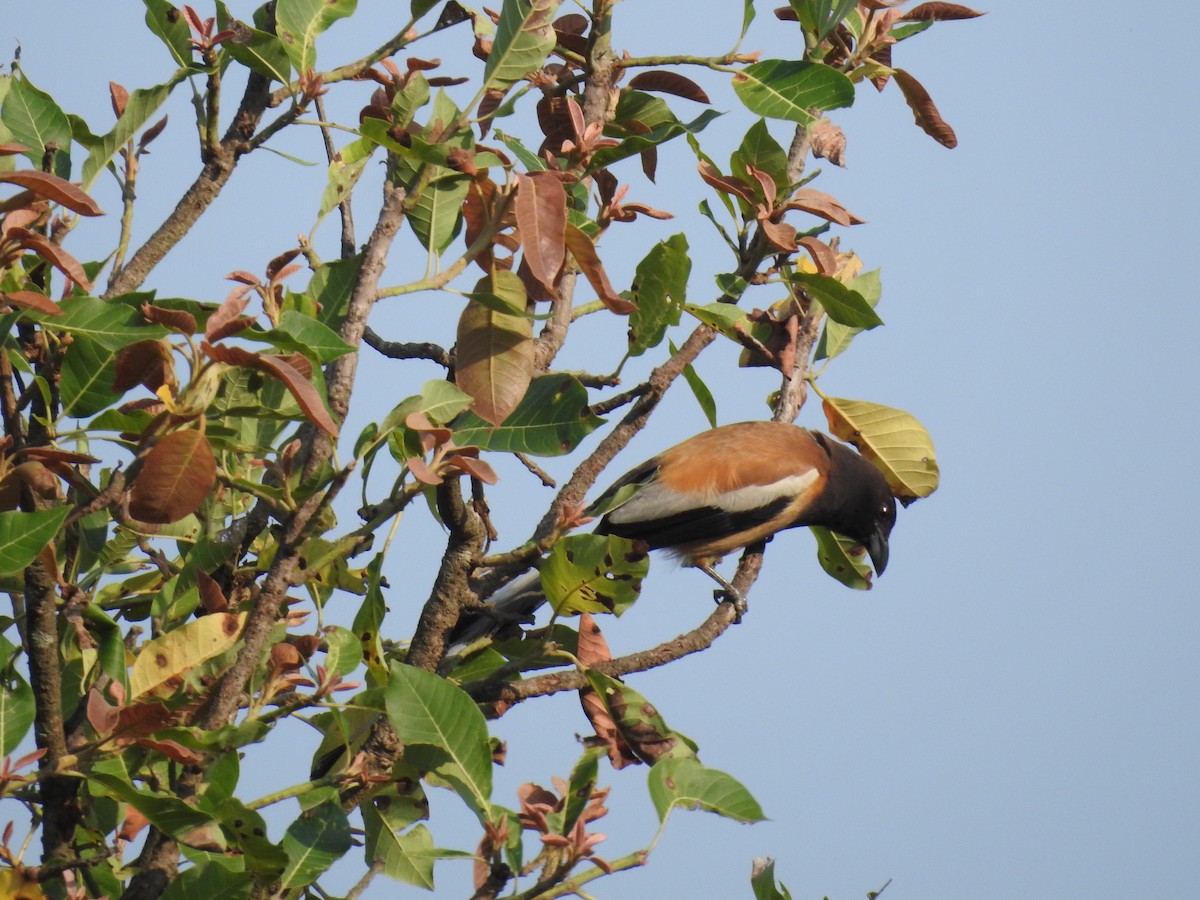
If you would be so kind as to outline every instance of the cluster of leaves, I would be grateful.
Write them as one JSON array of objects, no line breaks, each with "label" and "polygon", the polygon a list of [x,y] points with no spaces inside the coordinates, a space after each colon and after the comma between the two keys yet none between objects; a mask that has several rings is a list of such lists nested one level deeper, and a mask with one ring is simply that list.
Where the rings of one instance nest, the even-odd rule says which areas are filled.
[{"label": "cluster of leaves", "polygon": [[[147,23],[176,67],[162,83],[132,91],[110,85],[115,123],[99,135],[18,71],[0,78],[0,182],[14,191],[0,200],[0,418],[0,578],[14,611],[0,621],[0,756],[15,753],[33,728],[38,748],[0,769],[0,796],[23,805],[42,842],[40,869],[2,840],[0,879],[23,896],[261,896],[300,896],[355,845],[352,817],[361,817],[366,870],[432,889],[435,859],[474,858],[477,896],[494,896],[519,874],[535,876],[519,897],[562,896],[607,873],[644,864],[649,848],[602,860],[591,825],[605,814],[598,764],[651,764],[650,796],[663,824],[674,807],[706,809],[745,822],[762,819],[761,808],[731,776],[702,766],[695,742],[673,731],[648,701],[614,676],[666,660],[611,660],[592,619],[466,648],[452,646],[454,627],[486,591],[545,556],[540,582],[557,615],[624,612],[637,598],[648,561],[620,538],[565,535],[588,488],[681,374],[715,425],[713,398],[690,364],[714,340],[736,341],[744,364],[780,370],[775,417],[790,419],[823,370],[862,331],[879,326],[880,279],[830,233],[862,221],[803,174],[808,150],[839,165],[845,139],[824,113],[851,104],[859,82],[897,83],[923,129],[949,147],[955,138],[916,78],[892,65],[893,46],[940,20],[975,14],[952,4],[795,0],[775,15],[798,24],[801,58],[764,60],[739,48],[755,15],[750,0],[732,51],[685,62],[725,76],[753,120],[724,169],[703,150],[699,138],[718,113],[679,118],[665,97],[707,105],[707,91],[664,61],[619,57],[611,48],[612,2],[556,18],[558,0],[505,0],[498,12],[413,0],[410,21],[376,51],[343,66],[318,69],[317,38],[355,10],[355,0],[275,0],[242,23],[218,0],[211,18],[164,0],[144,0]],[[261,276],[237,269],[225,301],[160,297],[143,283],[231,179],[240,159],[292,126],[332,88],[375,84],[347,143],[331,152],[315,223],[340,211],[342,258],[324,263],[307,240],[267,261]],[[627,289],[617,289],[596,245],[609,228],[672,216],[630,196],[611,167],[634,156],[653,182],[661,148],[682,137],[695,154],[701,210],[731,251],[710,303],[688,299],[692,262],[683,232],[650,245]],[[524,698],[576,689],[596,735],[556,794],[529,784],[511,810],[492,798],[493,743],[485,720]],[[387,542],[361,567],[354,562],[412,501],[427,495],[452,537],[412,642],[384,643]],[[487,455],[565,456],[599,428],[606,436],[558,494],[531,539],[507,554],[485,555],[492,534],[484,490],[497,479]],[[878,465],[902,501],[928,496],[938,485],[932,442],[913,417],[898,409],[821,394],[830,429]],[[191,88],[203,168],[170,217],[130,256],[137,178],[148,148],[168,124],[160,109],[181,84]],[[402,370],[404,358],[430,359],[448,368],[358,435],[349,462],[334,455],[364,338]],[[385,341],[365,327],[372,304],[391,295],[448,289],[474,265],[480,274],[461,297],[454,348]],[[285,716],[304,719],[320,733],[310,781],[262,798],[239,797],[240,749],[267,740]],[[552,368],[576,321],[591,313],[625,317],[629,340],[613,350],[613,374],[571,375]],[[104,215],[88,193],[107,172],[118,186],[122,213],[111,257],[82,263],[63,247],[82,218]],[[438,849],[427,827],[426,787],[449,788],[477,818],[483,837],[475,851]],[[383,159],[387,171],[377,221],[360,253],[347,207],[371,161]],[[382,285],[388,246],[405,225],[436,265],[413,281]],[[465,25],[463,75],[433,76],[439,64],[404,53],[424,36]],[[820,562],[847,585],[870,587],[861,548],[818,534]],[[603,398],[627,359],[657,353],[658,368],[633,390]],[[333,503],[356,469],[363,477],[360,522],[340,528]],[[262,811],[296,798],[301,812],[275,841]],[[360,598],[352,622],[329,622],[325,608],[335,593]],[[531,141],[499,128],[530,106],[541,134]],[[236,112],[223,123],[221,99],[237,73],[247,85]],[[382,452],[399,474],[382,491],[369,481]],[[786,151],[765,120],[792,122],[799,138]],[[695,328],[678,349],[667,337],[688,315]],[[447,88],[464,84],[475,93],[460,106]],[[576,302],[577,273],[597,300]],[[132,840],[143,841],[137,860],[122,855]],[[307,285],[288,288],[306,267]]]}]

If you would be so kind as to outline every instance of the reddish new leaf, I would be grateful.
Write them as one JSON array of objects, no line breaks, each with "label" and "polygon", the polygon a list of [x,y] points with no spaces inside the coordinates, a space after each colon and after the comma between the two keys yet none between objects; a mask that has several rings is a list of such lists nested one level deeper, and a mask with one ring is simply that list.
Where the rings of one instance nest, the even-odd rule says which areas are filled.
[{"label": "reddish new leaf", "polygon": [[984,13],[957,4],[945,2],[926,2],[918,5],[900,16],[901,21],[935,21],[968,19],[982,16]]},{"label": "reddish new leaf", "polygon": [[610,311],[622,315],[627,315],[638,309],[635,304],[619,296],[612,286],[597,254],[591,239],[577,227],[568,222],[565,233],[567,246],[600,299]]},{"label": "reddish new leaf", "polygon": [[119,709],[106,701],[97,688],[93,687],[88,694],[86,710],[88,722],[99,737],[104,737],[112,733],[117,726],[119,715]]},{"label": "reddish new leaf", "polygon": [[142,738],[135,741],[136,745],[156,750],[175,762],[184,765],[199,765],[205,761],[205,756],[175,741],[169,740],[155,740],[148,738]]},{"label": "reddish new leaf", "polygon": [[5,292],[0,295],[9,306],[38,311],[49,315],[60,316],[64,314],[57,304],[49,298],[39,292],[22,290],[20,291]]},{"label": "reddish new leaf", "polygon": [[98,216],[104,214],[92,198],[77,186],[52,174],[34,170],[0,172],[0,182],[11,183],[33,192],[84,216]]},{"label": "reddish new leaf", "polygon": [[459,471],[487,484],[496,484],[499,479],[493,468],[486,462],[473,456],[462,453],[457,453],[447,458],[447,463]]},{"label": "reddish new leaf", "polygon": [[98,458],[87,454],[62,450],[57,448],[44,446],[30,446],[19,451],[18,455],[25,459],[38,460],[44,462],[58,462],[70,464],[94,464],[102,461]]},{"label": "reddish new leaf", "polygon": [[129,512],[134,519],[151,524],[167,524],[178,521],[197,510],[216,483],[216,462],[207,440],[198,430],[189,428],[173,432],[162,438],[148,453],[136,478],[130,495]]},{"label": "reddish new leaf", "polygon": [[767,208],[773,208],[777,195],[776,185],[773,178],[765,172],[760,170],[754,166],[748,164],[746,167],[749,174],[756,179],[763,193]]},{"label": "reddish new leaf", "polygon": [[710,100],[705,91],[697,84],[686,77],[670,71],[653,70],[641,73],[631,79],[628,86],[638,90],[673,94],[700,103],[709,104]]},{"label": "reddish new leaf", "polygon": [[[534,372],[532,320],[527,317],[497,310],[472,300],[463,310],[457,328],[455,384],[474,398],[470,409],[493,425],[500,425],[524,398]],[[491,290],[492,278],[486,275],[480,282],[477,291],[484,292]],[[517,280],[511,273],[501,273],[509,279]]]},{"label": "reddish new leaf", "polygon": [[797,250],[796,237],[796,229],[792,226],[785,223],[773,222],[769,219],[761,219],[760,224],[764,235],[772,245],[786,252],[791,252]]},{"label": "reddish new leaf", "polygon": [[526,260],[535,278],[546,285],[554,285],[565,258],[566,194],[561,183],[554,173],[543,171],[517,175],[517,193],[515,199],[515,213]]},{"label": "reddish new leaf", "polygon": [[128,92],[123,86],[111,81],[109,82],[110,94],[110,99],[115,116],[119,118],[124,114],[129,96]]},{"label": "reddish new leaf", "polygon": [[426,464],[424,460],[419,457],[413,457],[406,460],[406,465],[410,472],[416,480],[426,485],[435,486],[442,484],[444,480]]},{"label": "reddish new leaf", "polygon": [[331,437],[336,438],[338,434],[338,427],[313,385],[291,364],[281,357],[268,355],[257,356],[259,362],[257,367],[283,382],[296,400],[307,419]]},{"label": "reddish new leaf", "polygon": [[168,116],[164,115],[161,119],[144,132],[139,139],[138,146],[142,150],[158,137],[165,128],[168,123]]},{"label": "reddish new leaf", "polygon": [[810,137],[810,144],[813,155],[818,158],[825,158],[835,165],[845,167],[845,156],[846,140],[843,131],[827,119],[822,119],[809,129]]},{"label": "reddish new leaf", "polygon": [[836,255],[830,246],[814,236],[807,236],[798,239],[797,243],[807,250],[815,265],[819,274],[833,277],[837,269]]},{"label": "reddish new leaf", "polygon": [[799,189],[783,206],[784,209],[796,209],[804,211],[844,226],[860,224],[865,221],[853,214],[843,206],[833,197],[820,191],[807,188]]},{"label": "reddish new leaf", "polygon": [[196,573],[197,586],[199,591],[201,605],[207,614],[224,613],[229,611],[229,602],[219,584],[207,573],[197,568]]},{"label": "reddish new leaf", "polygon": [[23,228],[13,228],[8,230],[6,236],[17,241],[21,246],[36,253],[81,287],[88,291],[92,290],[92,285],[81,265],[76,259],[60,247],[52,243],[42,236]]},{"label": "reddish new leaf", "polygon": [[112,388],[115,392],[122,393],[140,384],[154,392],[165,383],[174,383],[174,375],[171,363],[171,351],[166,342],[155,340],[142,340],[127,346],[119,352],[115,365],[115,375]]},{"label": "reddish new leaf", "polygon": [[28,152],[29,148],[21,144],[11,143],[0,143],[0,156],[6,156],[17,155]]},{"label": "reddish new leaf", "polygon": [[707,161],[703,160],[698,165],[698,170],[702,179],[711,186],[724,193],[733,194],[752,204],[756,201],[754,187],[749,183],[737,177],[722,175],[716,167]]},{"label": "reddish new leaf", "polygon": [[251,286],[247,285],[233,290],[214,313],[208,318],[205,328],[205,337],[211,343],[215,343],[225,337],[243,330],[254,322],[249,318],[239,318],[250,301],[246,295]]},{"label": "reddish new leaf", "polygon": [[917,79],[904,69],[895,69],[893,75],[915,117],[916,123],[922,130],[944,146],[951,149],[957,146],[957,138],[951,126],[943,120],[930,95]]},{"label": "reddish new leaf", "polygon": [[145,302],[140,310],[149,323],[163,325],[169,329],[184,334],[196,334],[197,324],[194,316],[183,310],[164,309]]},{"label": "reddish new leaf", "polygon": [[[293,248],[281,254],[274,258],[267,264],[266,273],[269,280],[273,282],[281,279],[286,276],[284,272],[285,267],[301,253],[301,248]],[[288,274],[298,270],[298,266],[289,271]]]}]

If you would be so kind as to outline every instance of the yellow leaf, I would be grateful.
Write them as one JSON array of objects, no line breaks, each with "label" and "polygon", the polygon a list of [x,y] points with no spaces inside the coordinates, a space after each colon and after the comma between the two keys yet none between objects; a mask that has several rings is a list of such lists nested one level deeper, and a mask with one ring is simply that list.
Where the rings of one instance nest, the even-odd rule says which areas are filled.
[{"label": "yellow leaf", "polygon": [[840,439],[855,444],[864,457],[880,468],[897,498],[906,503],[930,495],[937,489],[940,478],[932,438],[914,416],[902,410],[866,401],[827,397],[822,404],[832,433]]},{"label": "yellow leaf", "polygon": [[196,666],[228,650],[240,637],[246,614],[222,614],[203,616],[145,644],[136,657],[130,675],[130,699],[147,694],[169,696],[178,686],[184,674]]}]

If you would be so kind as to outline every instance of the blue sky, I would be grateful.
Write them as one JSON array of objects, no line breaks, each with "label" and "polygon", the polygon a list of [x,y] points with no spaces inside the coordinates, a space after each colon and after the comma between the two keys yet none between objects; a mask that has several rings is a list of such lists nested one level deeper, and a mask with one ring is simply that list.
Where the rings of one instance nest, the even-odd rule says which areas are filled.
[{"label": "blue sky", "polygon": [[[819,571],[808,534],[789,531],[771,543],[748,617],[707,652],[629,681],[699,745],[705,764],[731,772],[754,792],[771,820],[748,828],[701,813],[675,814],[645,870],[597,882],[594,897],[751,896],[746,881],[753,856],[776,856],[778,874],[797,898],[856,898],[892,879],[887,899],[1176,896],[1192,891],[1200,836],[1200,609],[1194,580],[1199,299],[1193,266],[1197,233],[1196,115],[1186,98],[1200,13],[1192,3],[995,4],[984,19],[942,25],[902,46],[902,63],[926,84],[961,141],[949,152],[917,130],[897,90],[860,92],[855,108],[835,114],[849,137],[849,169],[825,172],[816,183],[868,221],[843,239],[883,275],[882,328],[861,337],[821,380],[826,392],[906,408],[933,433],[943,477],[939,493],[899,514],[888,571],[869,594],[846,591]],[[166,80],[171,61],[141,26],[141,5],[45,1],[11,10],[0,27],[0,54],[19,44],[28,77],[99,130],[109,122],[107,80],[133,88]],[[310,228],[324,173],[259,153],[245,163],[203,227],[179,246],[148,284],[163,293],[220,299],[227,270],[256,269]],[[519,707],[495,727],[509,743],[509,766],[498,772],[497,802],[513,803],[516,785],[569,773],[585,723],[572,696]],[[616,653],[643,648],[693,626],[706,616],[710,585],[702,575],[657,561],[638,606],[604,630]],[[657,186],[645,183],[632,160],[617,172],[636,198],[681,216],[658,227],[663,237],[684,229],[695,254],[690,300],[711,301],[720,248],[695,216],[695,164],[682,144],[663,156]],[[631,0],[618,7],[615,46],[632,52],[721,52],[741,6],[732,2],[676,19],[678,5]],[[139,235],[162,218],[197,165],[182,94],[143,174]],[[401,527],[406,549],[390,561],[396,638],[415,617],[443,539],[417,509]],[[604,854],[619,856],[647,842],[656,828],[640,767],[612,774]],[[763,370],[730,374],[736,349],[707,354],[698,368],[716,393],[722,422],[763,417],[774,380]],[[380,307],[375,328],[388,337],[453,341],[453,301],[418,296]],[[612,476],[706,425],[682,385],[612,469]],[[347,439],[439,371],[371,362]],[[523,540],[549,499],[518,467],[499,463],[504,485],[494,501],[504,546]],[[336,25],[320,48],[323,63],[352,58],[395,28],[395,4],[361,0],[359,16]],[[251,760],[252,797],[302,778],[308,752],[281,760],[268,741],[269,759]],[[613,234],[602,248],[615,284],[626,284],[654,227]],[[469,848],[475,842],[450,795],[435,797],[433,829],[440,844]],[[793,37],[763,3],[745,47],[784,56]],[[725,160],[750,120],[726,116],[701,136],[714,159]],[[109,247],[115,218],[72,237],[76,255]],[[467,867],[441,863],[438,893],[466,897]],[[422,257],[411,238],[392,254],[398,272],[420,272]],[[317,160],[320,140],[311,130],[279,148]],[[723,77],[699,75],[720,109],[734,109]],[[620,324],[596,322],[584,344],[619,338]],[[327,258],[336,255],[332,221],[317,236]],[[604,359],[580,347],[564,363],[581,366]],[[823,428],[819,407],[811,402],[799,421]],[[451,35],[439,49],[417,53],[458,59]],[[359,230],[374,217],[373,200],[363,195]],[[111,214],[119,207],[110,185],[97,193]],[[392,896],[393,886],[377,882],[367,897]]]}]

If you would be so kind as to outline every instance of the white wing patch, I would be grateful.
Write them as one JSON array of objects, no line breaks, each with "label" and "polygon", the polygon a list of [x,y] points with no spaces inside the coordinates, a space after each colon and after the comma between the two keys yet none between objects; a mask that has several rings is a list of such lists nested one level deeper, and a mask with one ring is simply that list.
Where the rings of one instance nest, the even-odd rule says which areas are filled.
[{"label": "white wing patch", "polygon": [[810,487],[820,477],[817,469],[811,469],[802,475],[793,475],[769,484],[745,486],[735,491],[724,492],[710,491],[682,494],[664,486],[659,482],[653,482],[637,492],[629,501],[606,515],[610,522],[617,525],[634,522],[651,521],[707,507],[719,508],[731,512],[742,512],[762,508],[784,497],[795,497]]}]

